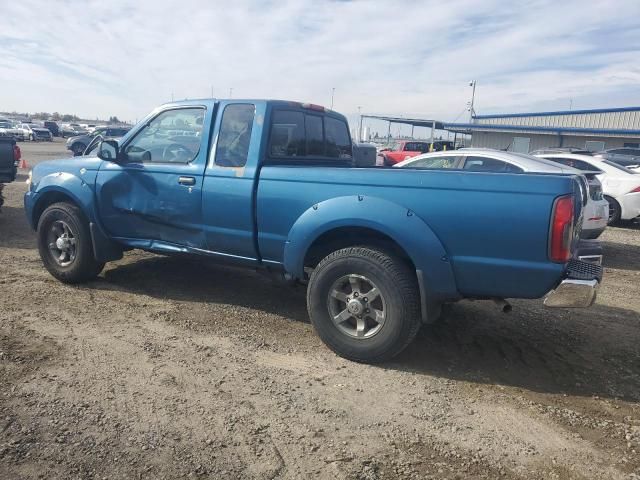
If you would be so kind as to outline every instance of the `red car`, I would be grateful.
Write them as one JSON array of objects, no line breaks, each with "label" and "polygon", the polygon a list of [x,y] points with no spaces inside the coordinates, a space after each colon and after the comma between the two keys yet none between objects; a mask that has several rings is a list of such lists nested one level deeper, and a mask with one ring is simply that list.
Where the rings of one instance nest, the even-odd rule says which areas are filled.
[{"label": "red car", "polygon": [[[408,140],[406,141],[399,141],[394,143],[389,147],[381,150],[379,153],[383,158],[383,164],[390,166],[423,153],[428,153],[430,150],[431,142]],[[450,150],[454,148],[453,142],[447,141],[435,141],[433,145],[433,151],[440,151],[445,149]]]}]

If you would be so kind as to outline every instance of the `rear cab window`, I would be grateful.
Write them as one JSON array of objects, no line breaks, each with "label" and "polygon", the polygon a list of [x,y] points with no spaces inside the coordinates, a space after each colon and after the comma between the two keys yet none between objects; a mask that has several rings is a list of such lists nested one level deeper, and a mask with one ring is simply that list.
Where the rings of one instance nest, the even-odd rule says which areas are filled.
[{"label": "rear cab window", "polygon": [[343,120],[314,112],[305,112],[296,110],[276,109],[272,112],[268,152],[268,156],[277,162],[312,163],[312,162],[329,163],[352,161],[352,146],[347,123]]}]

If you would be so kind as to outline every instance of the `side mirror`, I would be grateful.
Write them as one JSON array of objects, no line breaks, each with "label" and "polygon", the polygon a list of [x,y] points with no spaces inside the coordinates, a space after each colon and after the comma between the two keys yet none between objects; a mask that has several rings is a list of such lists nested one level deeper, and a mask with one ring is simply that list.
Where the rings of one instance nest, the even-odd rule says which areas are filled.
[{"label": "side mirror", "polygon": [[105,160],[117,163],[121,157],[118,142],[117,140],[109,139],[101,142],[98,148],[97,156],[103,160]]}]

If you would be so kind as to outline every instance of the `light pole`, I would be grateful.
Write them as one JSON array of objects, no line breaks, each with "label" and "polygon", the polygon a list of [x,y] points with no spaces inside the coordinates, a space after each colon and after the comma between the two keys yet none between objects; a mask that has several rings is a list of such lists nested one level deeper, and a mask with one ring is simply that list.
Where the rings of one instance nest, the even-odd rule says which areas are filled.
[{"label": "light pole", "polygon": [[361,112],[361,106],[358,106],[359,121],[358,136],[358,142],[362,142],[363,141],[362,136],[362,126],[363,118]]},{"label": "light pole", "polygon": [[472,88],[472,94],[471,101],[469,105],[470,116],[469,123],[473,123],[473,118],[475,114],[474,107],[475,94],[476,86],[476,80],[473,80],[469,82],[469,86],[473,87]]},{"label": "light pole", "polygon": [[334,102],[335,87],[333,87],[332,90],[331,98],[331,102],[330,109],[333,110]]},{"label": "light pole", "polygon": [[232,98],[233,90],[233,88],[230,88],[229,91],[229,98]]}]

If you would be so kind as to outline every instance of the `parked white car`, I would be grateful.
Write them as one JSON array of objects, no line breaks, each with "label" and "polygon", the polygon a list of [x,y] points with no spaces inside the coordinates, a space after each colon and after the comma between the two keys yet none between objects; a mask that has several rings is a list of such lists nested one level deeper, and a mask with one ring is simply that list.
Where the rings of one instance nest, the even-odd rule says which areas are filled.
[{"label": "parked white car", "polygon": [[483,172],[508,173],[541,173],[582,174],[588,184],[589,196],[585,209],[581,237],[587,239],[595,239],[606,229],[609,213],[609,203],[603,198],[601,185],[596,175],[540,158],[520,153],[477,148],[464,148],[458,150],[435,152],[420,155],[396,164],[393,168],[456,169]]},{"label": "parked white car", "polygon": [[586,155],[566,154],[549,154],[540,157],[582,170],[599,170],[603,173],[596,174],[602,184],[604,197],[609,203],[609,224],[613,224],[621,220],[630,220],[640,216],[640,174],[611,161],[601,158]]}]

